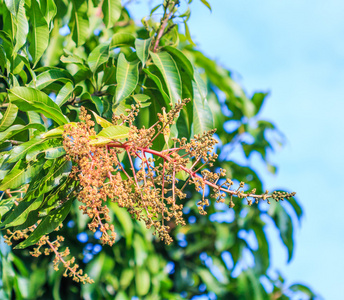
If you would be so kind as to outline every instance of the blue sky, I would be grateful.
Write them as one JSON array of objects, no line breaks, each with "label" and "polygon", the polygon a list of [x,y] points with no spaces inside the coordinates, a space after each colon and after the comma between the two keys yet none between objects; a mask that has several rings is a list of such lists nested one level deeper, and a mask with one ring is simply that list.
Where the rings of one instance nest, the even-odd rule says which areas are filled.
[{"label": "blue sky", "polygon": [[[344,267],[343,251],[344,247],[344,202],[342,198],[344,159],[342,155],[344,144],[343,138],[344,120],[344,22],[343,18],[344,2],[332,0],[323,1],[287,0],[247,0],[243,1],[223,0],[210,0],[213,10],[212,14],[199,0],[194,0],[191,6],[190,30],[194,40],[201,50],[222,65],[234,71],[242,86],[250,93],[254,91],[271,91],[270,96],[264,107],[261,116],[274,122],[287,138],[287,144],[282,150],[273,155],[272,159],[279,166],[277,176],[269,175],[258,159],[253,158],[252,163],[263,177],[267,188],[282,187],[295,190],[305,212],[300,229],[296,231],[296,251],[292,262],[287,266],[287,252],[280,244],[278,236],[272,227],[268,229],[272,247],[272,255],[273,265],[280,269],[289,282],[301,282],[310,285],[326,299],[340,299],[344,293],[342,274]],[[142,17],[145,12],[141,9],[133,15]]]}]

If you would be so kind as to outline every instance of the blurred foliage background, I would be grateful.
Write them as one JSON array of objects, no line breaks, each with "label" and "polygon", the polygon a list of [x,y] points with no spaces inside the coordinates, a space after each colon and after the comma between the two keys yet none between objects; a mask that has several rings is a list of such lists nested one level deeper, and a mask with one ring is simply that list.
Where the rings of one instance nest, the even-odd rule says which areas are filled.
[{"label": "blurred foliage background", "polygon": [[[275,149],[283,145],[283,136],[272,123],[261,119],[259,114],[268,94],[260,91],[249,96],[232,77],[231,73],[203,54],[192,41],[187,23],[192,9],[192,1],[166,1],[153,8],[150,15],[140,21],[132,19],[128,10],[117,0],[71,0],[27,0],[0,0],[0,71],[1,113],[4,121],[8,107],[8,90],[18,87],[35,87],[59,104],[64,115],[72,121],[77,120],[81,105],[110,120],[113,113],[120,113],[136,101],[142,101],[142,108],[137,121],[138,126],[149,126],[155,122],[157,113],[173,99],[173,88],[180,91],[182,97],[192,97],[193,104],[183,111],[171,134],[187,138],[206,129],[217,128],[216,136],[219,142],[216,148],[219,158],[211,170],[226,169],[228,177],[233,179],[237,185],[243,180],[247,189],[257,188],[257,193],[265,193],[265,187],[249,161],[251,153],[259,153],[269,171],[275,172],[276,167],[269,162],[269,157]],[[282,274],[270,267],[270,248],[265,229],[267,217],[273,221],[291,260],[294,253],[293,230],[302,216],[302,208],[294,198],[282,203],[262,203],[248,207],[246,201],[235,201],[235,208],[229,208],[228,203],[211,203],[205,216],[199,215],[196,204],[201,195],[189,188],[183,211],[187,225],[183,227],[170,225],[174,243],[168,246],[160,242],[143,224],[132,219],[128,212],[112,203],[110,213],[117,232],[117,241],[113,247],[99,245],[99,232],[90,232],[87,227],[87,216],[83,216],[78,209],[79,203],[74,201],[61,233],[66,239],[65,243],[86,273],[95,280],[94,284],[80,285],[63,276],[63,268],[55,273],[50,257],[32,258],[28,250],[13,250],[0,239],[0,299],[215,299],[294,299],[298,297],[311,298],[316,297],[309,288],[300,284],[286,285]],[[144,98],[126,97],[119,99],[115,87],[120,81],[116,72],[121,53],[125,55],[124,62],[133,69],[138,56],[142,64],[138,70],[135,91],[149,96]],[[157,52],[144,60],[137,52],[143,50],[142,41],[153,44],[171,4],[175,5],[169,18]],[[153,58],[164,52],[180,74],[179,84],[162,72],[163,67]],[[189,75],[202,77],[207,100],[197,97]],[[28,125],[37,115],[24,111],[15,116],[14,124]],[[239,144],[247,159],[243,166],[231,161],[231,153]],[[5,196],[0,203],[0,216],[5,215],[10,210]],[[39,121],[47,130],[56,127],[54,122],[48,122],[38,115]],[[19,141],[26,141],[32,137],[31,132],[14,136]],[[1,149],[2,154],[13,146],[6,140],[2,140]],[[2,164],[0,175],[4,178],[9,166]],[[210,9],[210,3],[200,0]]]}]

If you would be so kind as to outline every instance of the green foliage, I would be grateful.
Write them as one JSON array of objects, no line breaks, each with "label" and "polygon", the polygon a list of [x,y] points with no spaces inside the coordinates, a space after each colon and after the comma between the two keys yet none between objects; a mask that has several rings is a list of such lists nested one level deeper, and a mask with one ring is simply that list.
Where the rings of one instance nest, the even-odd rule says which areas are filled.
[{"label": "green foliage", "polygon": [[[117,232],[117,240],[113,247],[104,246],[100,254],[94,250],[99,241],[86,227],[87,219],[78,209],[79,203],[77,199],[78,184],[69,177],[73,163],[66,160],[62,141],[63,125],[78,123],[81,105],[87,108],[96,123],[97,136],[91,141],[95,145],[103,145],[114,139],[127,138],[129,129],[123,126],[115,126],[111,123],[112,115],[126,114],[131,105],[141,103],[141,109],[135,126],[147,128],[158,121],[157,113],[184,98],[190,98],[191,102],[182,110],[176,124],[171,127],[171,137],[189,138],[215,127],[221,144],[216,150],[220,157],[211,170],[223,168],[231,178],[245,182],[250,189],[256,188],[257,193],[264,193],[263,184],[249,164],[249,156],[258,152],[270,170],[269,154],[283,138],[273,124],[258,117],[268,93],[256,93],[251,97],[231,78],[231,73],[203,54],[192,42],[187,24],[191,11],[181,12],[177,1],[168,0],[153,9],[150,15],[143,20],[143,26],[137,26],[119,0],[60,0],[0,0],[0,191],[0,229],[22,230],[38,223],[23,242],[15,242],[14,252],[0,239],[0,299],[130,299],[134,296],[144,299],[183,299],[213,291],[219,299],[261,299],[282,297],[288,299],[300,291],[311,298],[315,296],[309,288],[300,284],[286,286],[282,277],[269,277],[266,271],[270,268],[269,243],[265,233],[266,217],[273,220],[291,259],[294,251],[293,233],[295,221],[302,218],[302,209],[294,197],[287,203],[272,203],[271,207],[261,204],[248,208],[245,201],[238,201],[233,209],[218,204],[207,207],[207,216],[198,215],[196,204],[201,195],[188,188],[189,199],[184,201],[186,226],[170,228],[175,241],[170,247],[159,242],[140,222],[131,219],[127,210],[110,203],[110,218]],[[53,272],[50,257],[32,258],[26,248],[36,243],[42,236],[53,232],[66,218],[62,232],[71,251],[95,283],[82,286],[63,276],[63,271]],[[236,147],[241,148],[247,159],[248,166],[241,166],[231,160],[230,153]],[[244,264],[247,251],[254,256],[254,264],[237,272]],[[85,232],[93,250],[78,240],[77,234]],[[166,147],[164,137],[154,140],[154,147],[160,151]],[[233,214],[233,220],[226,222],[215,221],[218,216]],[[267,280],[273,288],[269,294],[260,281]],[[58,29],[70,28],[70,34],[61,37]],[[179,32],[178,23],[185,23],[185,35]],[[274,132],[277,137],[274,141],[267,138],[267,132]],[[161,9],[164,13],[160,23],[156,23],[155,13],[160,16]],[[252,234],[252,240],[242,238],[243,232]],[[224,124],[235,125],[231,131],[224,130]],[[122,156],[123,165],[129,166],[128,157]],[[173,272],[166,272],[166,264],[173,267]],[[208,1],[200,0],[205,5],[211,10]],[[81,259],[93,256],[90,262]]]}]

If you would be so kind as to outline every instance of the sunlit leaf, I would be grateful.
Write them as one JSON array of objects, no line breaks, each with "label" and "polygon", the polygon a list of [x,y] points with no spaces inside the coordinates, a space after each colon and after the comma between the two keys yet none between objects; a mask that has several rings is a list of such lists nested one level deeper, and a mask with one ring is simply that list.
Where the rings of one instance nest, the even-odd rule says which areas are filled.
[{"label": "sunlit leaf", "polygon": [[11,13],[15,16],[16,16],[19,10],[19,8],[21,0],[4,0],[4,1],[6,5],[6,6]]},{"label": "sunlit leaf", "polygon": [[14,147],[8,152],[9,156],[8,161],[9,163],[14,162],[16,162],[21,159],[24,158],[27,153],[34,149],[37,145],[42,143],[44,140],[39,136],[37,136],[24,143]]},{"label": "sunlit leaf", "polygon": [[52,119],[60,125],[68,123],[67,119],[62,113],[58,105],[53,102],[46,94],[38,90],[32,88],[26,87],[17,87],[9,90],[9,98],[12,103],[20,107],[21,111],[35,111],[43,114],[47,117]]},{"label": "sunlit leaf", "polygon": [[102,9],[104,16],[104,22],[107,28],[114,26],[115,22],[117,22],[121,14],[122,8],[121,4],[121,0],[104,0],[103,2]]},{"label": "sunlit leaf", "polygon": [[40,1],[41,9],[42,12],[46,19],[48,26],[55,16],[57,12],[57,8],[55,3],[54,0],[43,0],[45,1]]},{"label": "sunlit leaf", "polygon": [[104,128],[106,128],[112,126],[113,126],[113,124],[105,119],[96,114],[93,110],[92,113],[94,116],[96,120],[96,122]]},{"label": "sunlit leaf", "polygon": [[175,103],[179,100],[181,100],[182,94],[182,85],[180,75],[176,64],[170,55],[166,52],[161,52],[157,53],[149,52],[152,58],[154,63],[160,71],[165,81],[168,90],[168,94],[172,102]]},{"label": "sunlit leaf", "polygon": [[[6,228],[11,227],[18,226],[24,223],[27,219],[30,213],[38,209],[42,204],[44,199],[43,195],[38,196],[40,197],[35,198],[31,198],[21,201],[17,207],[16,205],[14,209],[1,224],[0,226]],[[38,218],[38,213],[37,216]]]},{"label": "sunlit leaf", "polygon": [[126,98],[133,92],[137,85],[139,77],[138,70],[138,62],[128,62],[125,58],[122,52],[119,56],[118,60],[116,76],[117,81],[116,96],[116,104]]},{"label": "sunlit leaf", "polygon": [[133,34],[120,32],[121,33],[117,33],[112,36],[110,47],[113,48],[124,46],[134,47],[135,45],[135,37],[132,35]]},{"label": "sunlit leaf", "polygon": [[88,12],[87,5],[87,1],[79,0],[72,0],[71,2],[73,6],[72,10],[71,19],[69,25],[71,29],[72,33],[72,38],[74,42],[75,42],[77,46],[84,44],[87,38],[88,34],[89,21],[87,13]]},{"label": "sunlit leaf", "polygon": [[12,170],[12,171],[7,174],[0,185],[0,190],[13,189],[18,187],[24,184],[28,183],[39,173],[43,166],[43,160],[39,160],[38,162],[32,162],[28,165],[26,165],[23,161],[19,161]]},{"label": "sunlit leaf", "polygon": [[36,0],[31,0],[31,6],[28,12],[32,26],[31,30],[29,32],[29,40],[30,44],[29,47],[29,51],[32,57],[33,65],[36,65],[39,60],[48,46],[49,38],[49,28],[47,23],[43,15],[39,5]]},{"label": "sunlit leaf", "polygon": [[197,45],[193,42],[190,32],[188,25],[186,21],[184,21],[185,31],[185,35],[187,39],[192,46],[196,46]]},{"label": "sunlit leaf", "polygon": [[18,198],[15,196],[13,197],[12,197],[0,200],[0,221],[2,217],[2,216],[8,212],[9,211],[10,211],[13,206],[15,201]]},{"label": "sunlit leaf", "polygon": [[195,77],[194,76],[194,68],[190,61],[185,55],[183,52],[176,48],[169,46],[167,46],[163,48],[165,50],[171,54],[173,58],[176,57],[178,58],[181,63],[181,64],[177,65],[180,67],[186,68],[185,69],[190,77],[191,78]]},{"label": "sunlit leaf", "polygon": [[150,275],[148,271],[144,268],[138,268],[135,275],[136,290],[138,295],[141,296],[143,296],[147,294],[150,288]]},{"label": "sunlit leaf", "polygon": [[[107,62],[109,58],[109,43],[104,43],[106,44],[101,44],[96,47],[90,54],[87,60],[87,62],[92,72],[95,73],[100,65]],[[111,0],[107,0],[109,1]]]},{"label": "sunlit leaf", "polygon": [[3,131],[9,127],[14,121],[17,115],[18,111],[18,107],[12,103],[9,103],[7,108],[3,116],[0,120],[0,131]]},{"label": "sunlit leaf", "polygon": [[141,39],[135,39],[135,46],[137,55],[142,63],[143,68],[149,56],[149,48],[151,44],[152,40],[151,38],[143,40]]},{"label": "sunlit leaf", "polygon": [[41,90],[53,83],[55,82],[68,83],[73,83],[73,77],[67,71],[62,69],[54,68],[55,69],[48,70],[43,72],[36,77],[35,80],[30,82],[29,86],[36,89]]},{"label": "sunlit leaf", "polygon": [[71,98],[73,94],[74,88],[73,84],[71,82],[67,82],[60,90],[56,97],[55,102],[60,107],[65,103]]},{"label": "sunlit leaf", "polygon": [[58,208],[50,213],[45,217],[42,220],[37,227],[31,234],[28,238],[16,246],[15,249],[23,249],[36,243],[37,243],[42,236],[48,234],[57,228],[58,225],[61,224],[68,214],[70,210],[73,200],[68,200]]},{"label": "sunlit leaf", "polygon": [[66,179],[70,172],[72,167],[72,162],[63,158],[59,158],[61,159],[56,160],[52,166],[50,167],[49,171],[46,176],[42,178],[42,182],[38,188],[37,189],[40,195],[48,192],[60,184],[65,179]]},{"label": "sunlit leaf", "polygon": [[132,239],[134,230],[134,226],[133,221],[129,214],[124,208],[120,208],[117,204],[115,206],[115,204],[111,206],[114,212],[116,217],[121,225],[123,231],[126,242],[128,248],[130,248],[132,244]]},{"label": "sunlit leaf", "polygon": [[[16,39],[16,43],[14,48],[14,52],[16,52],[25,45],[28,32],[29,32],[29,27],[25,12],[24,3],[24,1],[20,1],[19,8],[18,12],[15,19],[17,24]],[[17,1],[12,1],[15,2]]]},{"label": "sunlit leaf", "polygon": [[133,268],[127,268],[122,271],[120,279],[120,284],[121,288],[125,290],[130,284],[134,278],[135,273]]},{"label": "sunlit leaf", "polygon": [[130,128],[123,125],[112,125],[114,126],[107,127],[102,130],[97,136],[106,137],[111,139],[114,140],[124,139],[128,137],[130,129]]},{"label": "sunlit leaf", "polygon": [[195,76],[196,80],[192,82],[193,92],[193,128],[194,134],[200,134],[204,132],[204,131],[208,131],[214,128],[213,115],[211,110],[207,101],[208,100],[202,97],[206,94],[206,88],[204,83],[200,77],[199,78],[198,72],[195,72]]},{"label": "sunlit leaf", "polygon": [[42,124],[32,123],[25,126],[23,125],[14,125],[9,128],[3,132],[0,133],[0,141],[2,141],[8,139],[17,134],[25,130],[31,129],[33,128],[38,130],[42,132],[43,131],[45,131],[45,127]]},{"label": "sunlit leaf", "polygon": [[209,3],[207,2],[209,1],[204,0],[200,0],[211,12],[212,10],[212,9]]},{"label": "sunlit leaf", "polygon": [[34,159],[38,154],[43,153],[45,154],[45,158],[48,159],[53,159],[65,154],[66,153],[63,148],[62,141],[62,139],[48,139],[46,140],[45,140],[41,143],[39,143],[30,149],[25,156],[27,161]]}]

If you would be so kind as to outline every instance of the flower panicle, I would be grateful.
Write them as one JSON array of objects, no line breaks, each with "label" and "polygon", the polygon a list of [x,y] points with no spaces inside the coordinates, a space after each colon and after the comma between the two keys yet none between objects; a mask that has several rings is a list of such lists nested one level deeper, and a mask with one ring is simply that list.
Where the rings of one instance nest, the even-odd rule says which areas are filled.
[{"label": "flower panicle", "polygon": [[[226,176],[226,170],[222,169],[218,172],[209,171],[219,156],[213,151],[217,141],[213,136],[216,130],[212,130],[198,134],[189,140],[185,138],[172,137],[169,141],[169,145],[162,150],[153,150],[153,141],[161,134],[165,135],[167,126],[172,126],[175,122],[184,106],[191,100],[185,99],[171,106],[169,112],[157,113],[158,121],[149,128],[136,128],[134,118],[138,115],[139,105],[134,105],[131,110],[127,111],[127,115],[113,116],[113,123],[119,125],[130,127],[129,135],[125,142],[114,141],[104,145],[94,145],[90,143],[90,136],[95,135],[94,124],[90,116],[86,114],[86,110],[82,108],[80,118],[81,122],[71,126],[66,125],[64,135],[64,146],[68,156],[75,164],[72,176],[81,183],[78,198],[81,203],[80,210],[90,218],[89,229],[94,232],[99,228],[102,233],[101,240],[103,244],[113,245],[116,239],[115,227],[110,222],[108,203],[112,202],[122,208],[126,208],[133,218],[144,222],[147,228],[154,228],[160,239],[168,244],[173,241],[170,235],[171,228],[178,224],[185,225],[182,200],[187,196],[184,190],[187,185],[193,185],[196,191],[202,192],[201,199],[196,203],[200,214],[206,214],[205,207],[209,205],[209,200],[205,196],[205,185],[213,191],[209,196],[219,202],[224,202],[228,195],[230,198],[229,207],[234,207],[233,197],[246,199],[248,204],[252,205],[253,201],[266,200],[270,203],[270,198],[279,201],[287,198],[294,197],[295,193],[276,192],[257,195],[255,189],[249,192],[244,191],[245,182],[240,182],[238,189],[233,189],[233,181],[227,177],[222,184],[217,183]],[[126,155],[125,168],[119,157],[122,157]],[[134,163],[138,158],[140,162],[138,169]],[[181,172],[187,180],[181,180]]]}]

